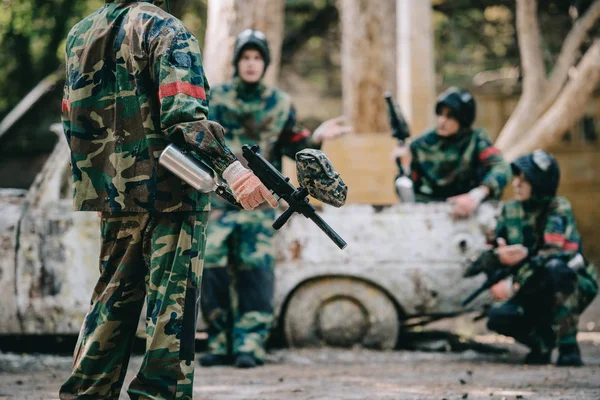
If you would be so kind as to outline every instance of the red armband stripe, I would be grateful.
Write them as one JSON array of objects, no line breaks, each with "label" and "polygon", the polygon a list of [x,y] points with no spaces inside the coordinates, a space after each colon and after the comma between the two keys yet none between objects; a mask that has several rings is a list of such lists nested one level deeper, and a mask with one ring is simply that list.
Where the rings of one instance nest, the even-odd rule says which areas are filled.
[{"label": "red armband stripe", "polygon": [[70,103],[68,99],[63,98],[61,106],[62,112],[69,112],[70,110]]},{"label": "red armband stripe", "polygon": [[174,96],[181,93],[188,95],[201,100],[206,100],[206,93],[204,88],[187,82],[177,82],[172,82],[174,83],[164,84],[159,86],[159,99],[163,100],[162,99],[166,97]]},{"label": "red armband stripe", "polygon": [[483,161],[487,160],[490,157],[496,154],[501,154],[501,151],[497,148],[493,146],[491,146],[483,150],[479,155],[479,160],[483,162]]},{"label": "red armband stripe", "polygon": [[293,132],[295,133],[291,136],[290,141],[292,143],[296,143],[300,141],[309,137],[310,137],[310,132],[308,129],[304,129],[300,132]]},{"label": "red armband stripe", "polygon": [[580,250],[579,249],[579,243],[575,242],[567,242],[569,241],[565,242],[564,246],[563,246],[565,250],[576,251]]},{"label": "red armband stripe", "polygon": [[565,245],[566,239],[563,234],[554,233],[544,234],[544,241],[548,243],[557,244],[563,246]]},{"label": "red armband stripe", "polygon": [[419,178],[419,174],[415,171],[414,170],[411,174],[411,178],[413,181],[417,181]]}]

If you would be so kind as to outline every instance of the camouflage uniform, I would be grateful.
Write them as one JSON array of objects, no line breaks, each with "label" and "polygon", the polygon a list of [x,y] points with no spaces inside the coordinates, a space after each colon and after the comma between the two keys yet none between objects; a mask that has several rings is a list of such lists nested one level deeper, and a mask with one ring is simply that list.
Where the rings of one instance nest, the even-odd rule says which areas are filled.
[{"label": "camouflage uniform", "polygon": [[125,375],[140,312],[146,295],[146,351],[141,368],[128,390],[130,398],[192,399],[193,390],[195,326],[205,244],[205,233],[209,199],[158,165],[158,155],[172,141],[208,157],[219,174],[237,158],[224,144],[222,128],[206,119],[208,86],[204,75],[198,43],[181,22],[148,1],[106,0],[106,5],[77,24],[68,35],[66,45],[67,72],[62,107],[64,130],[70,148],[74,191],[74,209],[80,211],[101,211],[102,245],[100,260],[100,278],[93,293],[89,312],[85,318],[75,350],[73,372],[61,388],[60,399],[79,399],[118,398]]},{"label": "camouflage uniform", "polygon": [[529,200],[523,203],[512,201],[505,204],[497,225],[497,236],[505,239],[508,245],[523,244],[534,257],[520,268],[514,280],[517,293],[505,303],[491,309],[488,325],[491,329],[513,337],[541,353],[547,353],[554,348],[558,337],[559,346],[576,344],[577,325],[580,313],[591,303],[598,290],[596,272],[594,266],[588,263],[580,268],[573,270],[565,267],[581,250],[581,242],[570,203],[565,198],[557,196],[552,198],[544,197]]},{"label": "camouflage uniform", "polygon": [[[250,212],[240,212],[213,195],[213,210],[208,228],[208,239],[203,284],[202,312],[209,325],[209,353],[220,355],[251,354],[260,364],[264,357],[264,345],[273,322],[274,250],[272,246],[274,211],[260,209]],[[307,147],[318,147],[311,139],[310,131],[297,128],[295,113],[288,95],[278,89],[266,86],[261,83],[250,85],[235,77],[233,81],[212,89],[209,118],[217,121],[225,127],[228,146],[237,154],[241,154],[242,144],[258,144],[263,155],[277,168],[281,169],[283,155],[293,158],[297,152]]]},{"label": "camouflage uniform", "polygon": [[489,199],[499,199],[510,177],[510,168],[497,148],[493,146],[484,130],[467,128],[450,137],[441,137],[433,130],[426,133],[412,142],[410,148],[412,157],[411,166],[411,177],[413,181],[416,200],[421,202],[438,201],[444,201],[449,197],[463,194],[481,185],[487,186],[490,190]]}]

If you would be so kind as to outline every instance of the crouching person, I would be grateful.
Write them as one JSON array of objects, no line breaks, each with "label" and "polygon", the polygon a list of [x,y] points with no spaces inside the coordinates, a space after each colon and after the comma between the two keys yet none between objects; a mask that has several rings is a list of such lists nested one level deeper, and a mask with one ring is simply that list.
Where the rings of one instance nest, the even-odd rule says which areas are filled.
[{"label": "crouching person", "polygon": [[519,267],[514,276],[514,282],[502,281],[491,288],[494,298],[505,301],[489,310],[488,329],[512,337],[531,348],[525,360],[527,364],[550,364],[552,350],[558,345],[559,352],[557,366],[577,366],[582,364],[579,348],[576,341],[577,325],[580,315],[596,296],[598,289],[595,267],[583,259],[580,237],[570,203],[567,199],[556,195],[560,174],[558,163],[553,156],[537,149],[531,154],[520,157],[511,164],[514,176],[513,185],[516,199],[505,204],[497,225],[497,247],[495,253],[500,264],[507,268]]}]

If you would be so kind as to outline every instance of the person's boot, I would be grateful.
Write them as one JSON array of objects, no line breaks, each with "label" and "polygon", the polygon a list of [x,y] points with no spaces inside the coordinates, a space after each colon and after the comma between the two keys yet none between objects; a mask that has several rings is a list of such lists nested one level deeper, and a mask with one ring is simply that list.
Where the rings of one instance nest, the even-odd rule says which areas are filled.
[{"label": "person's boot", "polygon": [[254,367],[263,365],[263,361],[255,358],[252,354],[246,353],[239,353],[236,359],[235,366],[238,368],[254,368]]},{"label": "person's boot", "polygon": [[207,354],[200,357],[199,362],[201,366],[205,367],[220,366],[230,365],[233,363],[233,359],[230,355],[214,354]]},{"label": "person's boot", "polygon": [[559,355],[556,364],[558,366],[582,366],[584,365],[581,358],[580,350],[577,344],[573,344],[571,345],[567,345],[559,346]]},{"label": "person's boot", "polygon": [[532,349],[525,358],[524,363],[528,365],[545,365],[550,364],[551,360],[551,351],[543,352],[539,351],[541,350],[536,349]]}]

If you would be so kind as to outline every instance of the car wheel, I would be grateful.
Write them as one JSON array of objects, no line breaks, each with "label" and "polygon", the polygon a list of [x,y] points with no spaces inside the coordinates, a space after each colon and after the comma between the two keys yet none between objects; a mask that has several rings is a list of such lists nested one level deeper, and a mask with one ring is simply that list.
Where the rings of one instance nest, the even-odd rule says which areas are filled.
[{"label": "car wheel", "polygon": [[289,301],[284,315],[284,331],[288,345],[292,347],[316,347],[325,345],[343,347],[358,345],[368,348],[381,349],[393,349],[398,337],[400,326],[399,316],[394,303],[382,290],[366,282],[355,279],[332,277],[307,282],[296,290]]}]

